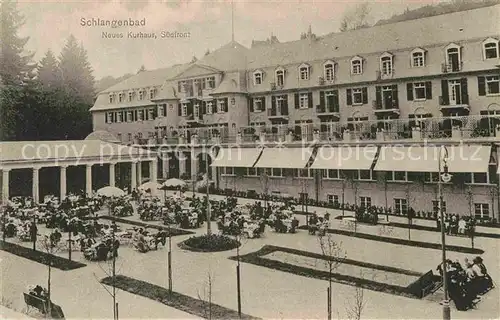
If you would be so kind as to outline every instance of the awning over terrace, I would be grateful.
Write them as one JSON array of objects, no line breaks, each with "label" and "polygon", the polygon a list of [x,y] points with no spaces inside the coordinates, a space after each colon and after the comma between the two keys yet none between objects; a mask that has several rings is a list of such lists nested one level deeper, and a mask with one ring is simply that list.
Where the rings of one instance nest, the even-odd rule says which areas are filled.
[{"label": "awning over terrace", "polygon": [[[399,146],[392,146],[390,147],[382,147],[376,164],[374,170],[379,171],[398,171],[421,172],[439,172],[439,159],[440,147],[436,146],[426,146],[428,147],[416,146],[405,147]],[[448,154],[448,171],[458,173],[487,173],[491,154],[491,146],[477,145],[462,145],[460,146],[447,146]],[[443,147],[441,158],[445,157],[445,150]]]},{"label": "awning over terrace", "polygon": [[233,148],[224,148],[220,149],[214,161],[210,166],[219,167],[253,167],[262,152],[262,148],[244,148],[237,147]]},{"label": "awning over terrace", "polygon": [[263,152],[257,163],[255,165],[256,168],[273,168],[296,169],[300,169],[305,168],[309,161],[313,153],[313,148],[287,148],[277,147],[275,148],[267,148],[263,149]]},{"label": "awning over terrace", "polygon": [[363,147],[359,146],[347,147],[324,146],[319,148],[314,161],[310,168],[315,169],[332,169],[355,170],[370,170],[377,153],[377,146],[367,146]]}]

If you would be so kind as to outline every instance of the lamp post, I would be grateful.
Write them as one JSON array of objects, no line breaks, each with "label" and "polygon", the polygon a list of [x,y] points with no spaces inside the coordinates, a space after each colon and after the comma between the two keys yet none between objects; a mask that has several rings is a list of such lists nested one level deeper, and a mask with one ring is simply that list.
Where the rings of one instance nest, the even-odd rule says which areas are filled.
[{"label": "lamp post", "polygon": [[208,173],[209,168],[208,161],[209,154],[206,151],[205,154],[205,167],[207,174],[207,186],[206,190],[207,210],[207,217],[206,215],[207,223],[207,235],[211,235],[211,218],[210,205],[209,192]]},{"label": "lamp post", "polygon": [[[444,214],[442,206],[443,202],[442,183],[443,182],[447,183],[451,180],[451,176],[448,172],[448,167],[447,163],[448,157],[448,151],[446,147],[442,146],[439,150],[439,158],[438,171],[439,175],[438,180],[438,196],[439,200],[438,207],[441,223],[441,230],[442,252],[442,271],[444,293],[443,310],[443,320],[448,320],[451,318],[448,294],[448,285],[446,261],[445,229]],[[442,154],[443,149],[445,151],[444,158]],[[443,160],[443,167],[442,169],[441,162]]]},{"label": "lamp post", "polygon": [[172,232],[171,231],[171,223],[167,205],[167,187],[163,184],[161,188],[164,192],[164,205],[163,209],[166,215],[167,219],[165,219],[166,222],[168,226],[168,242],[169,240],[168,246],[167,267],[168,267],[167,271],[168,277],[168,287],[169,293],[172,293],[172,286],[173,288],[172,279],[172,263],[171,236]]}]

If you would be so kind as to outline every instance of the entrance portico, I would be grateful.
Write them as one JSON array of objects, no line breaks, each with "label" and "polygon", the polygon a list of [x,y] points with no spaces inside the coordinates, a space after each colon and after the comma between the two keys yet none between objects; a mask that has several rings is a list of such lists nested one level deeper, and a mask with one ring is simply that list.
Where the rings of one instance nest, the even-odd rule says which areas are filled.
[{"label": "entrance portico", "polygon": [[63,200],[67,194],[67,168],[75,166],[85,166],[85,193],[90,196],[93,192],[92,183],[92,169],[94,165],[109,165],[109,186],[116,186],[116,175],[115,166],[119,163],[131,163],[131,189],[137,188],[138,168],[144,161],[151,162],[152,172],[150,176],[151,180],[157,180],[157,158],[155,152],[148,150],[95,140],[83,140],[81,141],[47,141],[25,142],[0,142],[0,169],[2,173],[2,203],[6,203],[10,198],[10,191],[9,187],[11,170],[22,169],[32,169],[32,197],[35,202],[40,202],[40,169],[50,167],[58,167],[60,176],[59,197]]}]

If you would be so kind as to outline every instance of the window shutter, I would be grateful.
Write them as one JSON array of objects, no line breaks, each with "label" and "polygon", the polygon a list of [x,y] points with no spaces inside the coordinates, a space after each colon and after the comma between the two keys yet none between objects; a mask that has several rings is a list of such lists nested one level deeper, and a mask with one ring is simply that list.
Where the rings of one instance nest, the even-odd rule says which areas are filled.
[{"label": "window shutter", "polygon": [[478,92],[479,96],[485,96],[486,94],[486,84],[485,77],[481,77],[483,76],[479,77],[478,78]]},{"label": "window shutter", "polygon": [[426,83],[425,81],[426,98],[427,99],[429,100],[432,99],[432,83],[431,81],[427,81]]},{"label": "window shutter", "polygon": [[347,89],[346,91],[347,105],[352,105],[352,89]]},{"label": "window shutter", "polygon": [[413,99],[413,83],[407,83],[407,100],[409,101],[413,101],[414,97]]},{"label": "window shutter", "polygon": [[286,107],[288,113],[288,95],[284,95],[282,96],[284,99],[284,104]]},{"label": "window shutter", "polygon": [[288,115],[288,108],[287,95],[285,95],[280,97],[284,98],[281,110],[280,111],[282,115]]},{"label": "window shutter", "polygon": [[295,104],[295,109],[299,109],[300,107],[299,94],[297,93],[294,94]]},{"label": "window shutter", "polygon": [[178,104],[178,116],[181,116],[182,114],[182,104]]},{"label": "window shutter", "polygon": [[207,102],[205,101],[201,101],[201,110],[200,114],[206,114],[206,106]]},{"label": "window shutter", "polygon": [[336,91],[335,89],[333,98],[334,102],[334,107],[336,111],[336,112],[340,112],[338,111],[339,105],[339,95],[337,89]]},{"label": "window shutter", "polygon": [[105,123],[108,123],[109,121],[108,116],[108,112],[105,112]]},{"label": "window shutter", "polygon": [[139,111],[135,110],[133,112],[133,120],[131,121],[137,121],[138,119],[138,112]]},{"label": "window shutter", "polygon": [[468,94],[468,87],[467,78],[463,78],[459,81],[461,81],[461,96],[462,100],[460,101],[464,104],[468,104],[469,103]]},{"label": "window shutter", "polygon": [[313,97],[312,92],[309,92],[308,95],[308,108],[313,108]]},{"label": "window shutter", "polygon": [[167,115],[167,104],[163,104],[162,106],[163,112],[163,116],[166,117]]},{"label": "window shutter", "polygon": [[252,114],[254,111],[254,100],[253,98],[249,98],[249,109]]},{"label": "window shutter", "polygon": [[272,96],[272,104],[271,108],[272,110],[276,110],[276,96]]},{"label": "window shutter", "polygon": [[228,98],[224,98],[224,112],[228,112]]},{"label": "window shutter", "polygon": [[145,121],[149,120],[149,109],[146,109],[142,112],[144,112],[144,119]]},{"label": "window shutter", "polygon": [[395,108],[399,108],[398,86],[399,85],[396,84],[392,85],[392,91],[393,107]]},{"label": "window shutter", "polygon": [[368,104],[368,94],[367,87],[363,87],[362,90],[362,96],[363,104]]},{"label": "window shutter", "polygon": [[187,105],[187,114],[188,116],[193,115],[193,103],[194,102],[190,101],[189,102]]},{"label": "window shutter", "polygon": [[448,81],[446,80],[442,80],[441,83],[441,87],[442,95],[441,100],[442,98],[441,104],[444,105],[449,105],[449,94]]},{"label": "window shutter", "polygon": [[381,86],[376,86],[376,101],[377,105],[381,105],[382,101],[382,97]]},{"label": "window shutter", "polygon": [[320,91],[320,100],[319,105],[322,107],[324,107],[325,103],[325,93],[324,91]]},{"label": "window shutter", "polygon": [[266,108],[266,98],[264,97],[262,97],[262,108],[265,112]]}]

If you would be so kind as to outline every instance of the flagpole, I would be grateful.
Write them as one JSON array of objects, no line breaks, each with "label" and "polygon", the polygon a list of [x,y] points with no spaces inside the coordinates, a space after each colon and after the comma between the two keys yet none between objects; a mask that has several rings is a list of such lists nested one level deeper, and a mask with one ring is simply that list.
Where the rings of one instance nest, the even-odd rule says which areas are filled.
[{"label": "flagpole", "polygon": [[235,39],[234,34],[234,1],[232,0],[231,3],[231,18],[232,34],[232,41],[234,42]]}]

